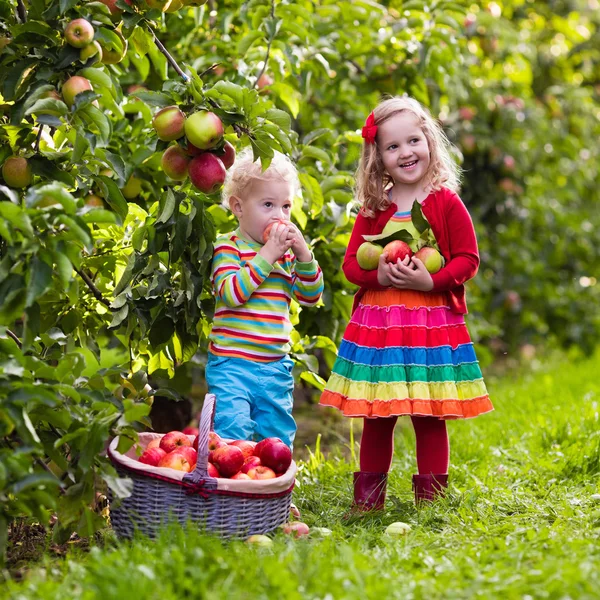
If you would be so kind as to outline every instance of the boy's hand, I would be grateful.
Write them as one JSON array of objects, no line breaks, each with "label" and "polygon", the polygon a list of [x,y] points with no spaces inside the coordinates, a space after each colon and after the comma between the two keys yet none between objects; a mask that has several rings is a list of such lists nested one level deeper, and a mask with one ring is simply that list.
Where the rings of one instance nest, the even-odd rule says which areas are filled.
[{"label": "boy's hand", "polygon": [[295,224],[290,222],[289,225],[293,235],[294,241],[291,247],[297,260],[300,262],[309,262],[314,258],[301,232]]},{"label": "boy's hand", "polygon": [[274,224],[269,234],[269,238],[258,253],[266,259],[270,264],[274,264],[295,242],[295,235],[290,224],[285,224],[280,222]]},{"label": "boy's hand", "polygon": [[402,261],[398,260],[396,264],[390,264],[389,278],[392,286],[398,289],[410,289],[420,291],[429,291],[433,289],[433,280],[422,261],[415,257],[411,258],[407,256]]}]

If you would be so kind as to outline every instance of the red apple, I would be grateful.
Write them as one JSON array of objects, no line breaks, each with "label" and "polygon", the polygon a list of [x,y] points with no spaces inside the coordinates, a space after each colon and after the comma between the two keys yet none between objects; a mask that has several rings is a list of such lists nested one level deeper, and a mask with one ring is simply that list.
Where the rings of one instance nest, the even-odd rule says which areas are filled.
[{"label": "red apple", "polygon": [[222,441],[220,437],[217,433],[213,431],[209,431],[208,438],[208,447],[209,451],[217,448],[220,447],[217,443]]},{"label": "red apple", "polygon": [[292,453],[290,448],[283,442],[277,442],[266,445],[262,450],[260,458],[264,465],[274,470],[277,474],[281,474],[287,471],[292,461]]},{"label": "red apple", "polygon": [[176,181],[182,181],[186,179],[188,175],[188,167],[190,160],[190,158],[186,152],[177,144],[166,149],[161,158],[161,163],[163,170],[168,177]]},{"label": "red apple", "polygon": [[235,440],[228,445],[239,447],[242,452],[244,456],[244,460],[253,455],[256,443],[251,441],[245,440]]},{"label": "red apple", "polygon": [[14,188],[23,188],[29,186],[32,180],[32,174],[31,167],[26,159],[22,157],[12,156],[5,161],[2,167],[2,176],[7,185]]},{"label": "red apple", "polygon": [[269,437],[271,438],[266,438],[258,442],[254,450],[254,454],[260,458],[262,450],[268,445],[278,442],[278,443],[282,443],[281,439],[277,437]]},{"label": "red apple", "polygon": [[235,160],[236,154],[235,147],[234,149],[233,145],[226,141],[224,144],[222,151],[216,153],[223,163],[224,167],[228,170],[233,164]]},{"label": "red apple", "polygon": [[189,472],[193,470],[191,463],[187,460],[185,456],[178,451],[174,451],[166,454],[159,462],[157,466],[171,468],[180,471]]},{"label": "red apple", "polygon": [[99,196],[95,194],[90,193],[89,195],[85,197],[84,201],[84,205],[96,208],[104,208],[105,206],[103,199]]},{"label": "red apple", "polygon": [[138,460],[142,463],[147,464],[151,466],[158,466],[160,461],[167,453],[162,449],[157,447],[153,447],[145,450]]},{"label": "red apple", "polygon": [[256,468],[254,467],[262,465],[260,458],[256,456],[250,456],[245,460],[243,465],[241,469],[241,472],[246,473],[251,469]]},{"label": "red apple", "polygon": [[198,450],[198,447],[199,435],[196,435],[196,436],[193,442],[192,447],[197,450]]},{"label": "red apple", "polygon": [[231,477],[231,479],[236,480],[251,480],[251,477],[245,473],[241,472],[239,472],[237,473]]},{"label": "red apple", "polygon": [[173,451],[182,454],[186,459],[192,466],[192,470],[195,468],[197,460],[197,451],[190,446],[182,446]]},{"label": "red apple", "polygon": [[211,153],[205,153],[192,159],[188,166],[188,170],[191,181],[194,186],[201,191],[207,194],[211,194],[217,192],[222,186],[225,180],[226,174],[225,168],[221,160]]},{"label": "red apple", "polygon": [[209,461],[207,469],[207,473],[209,477],[218,478],[220,477],[220,474],[216,467],[211,463]]},{"label": "red apple", "polygon": [[444,260],[441,254],[434,248],[425,246],[420,249],[415,253],[414,257],[422,261],[429,273],[433,274],[438,272],[443,266]]},{"label": "red apple", "polygon": [[286,535],[291,535],[297,538],[302,537],[308,536],[310,532],[309,526],[302,522],[298,521],[293,521],[283,524],[281,527],[283,531]]},{"label": "red apple", "polygon": [[212,148],[218,144],[221,140],[224,132],[223,125],[219,117],[214,113],[207,111],[199,111],[189,116],[185,121],[185,133],[189,141],[197,148],[204,150]]},{"label": "red apple", "polygon": [[470,121],[474,118],[476,113],[474,109],[470,107],[461,107],[458,112],[461,120]]},{"label": "red apple", "polygon": [[254,480],[259,480],[272,479],[277,477],[276,473],[271,469],[263,465],[258,465],[249,470],[247,473],[250,478]]},{"label": "red apple", "polygon": [[89,90],[93,91],[93,88],[89,80],[80,76],[73,76],[64,83],[62,87],[62,95],[65,102],[70,108],[73,105],[75,98],[78,94]]},{"label": "red apple", "polygon": [[[112,15],[119,15],[123,12],[120,8],[116,6],[116,0],[99,0],[100,2],[104,4],[108,7],[111,14]],[[130,5],[131,7],[132,3],[132,0],[124,0],[126,4]]]},{"label": "red apple", "polygon": [[204,153],[205,151],[200,149],[196,147],[188,141],[187,146],[187,152],[190,156],[194,157]]},{"label": "red apple", "polygon": [[196,436],[200,433],[199,432],[198,428],[193,426],[186,426],[181,432],[187,435],[192,435]]},{"label": "red apple", "polygon": [[170,106],[160,110],[154,115],[152,123],[159,139],[163,141],[173,141],[181,138],[184,134],[184,124],[186,120],[185,114],[180,110],[178,106]]},{"label": "red apple", "polygon": [[160,447],[160,443],[162,438],[154,438],[156,439],[152,439],[148,444],[147,443],[146,450],[154,448],[158,448]]},{"label": "red apple", "polygon": [[401,240],[396,240],[387,244],[384,248],[384,253],[387,253],[386,262],[391,263],[395,263],[399,260],[403,260],[407,256],[411,257],[413,253],[409,245],[405,242]]},{"label": "red apple", "polygon": [[263,232],[263,243],[265,243],[266,244],[269,239],[271,232],[273,228],[276,224],[281,224],[285,225],[289,224],[289,222],[283,219],[276,219],[276,220],[268,224],[264,231]]},{"label": "red apple", "polygon": [[86,19],[80,18],[70,22],[65,29],[65,38],[68,44],[76,48],[82,48],[90,44],[94,38],[94,27]]},{"label": "red apple", "polygon": [[186,435],[179,431],[171,431],[163,436],[160,442],[159,447],[169,453],[178,448],[184,446],[190,447],[191,443],[189,439]]},{"label": "red apple", "polygon": [[242,451],[238,447],[226,445],[213,451],[211,462],[215,465],[223,477],[230,477],[237,473],[241,468],[243,466],[244,460]]},{"label": "red apple", "polygon": [[213,462],[213,458],[214,452],[220,448],[226,447],[228,444],[222,440],[218,440],[213,443],[215,447],[214,449],[209,451],[208,456],[208,460],[212,462]]},{"label": "red apple", "polygon": [[273,78],[269,75],[267,73],[263,73],[258,79],[256,83],[256,87],[260,90],[261,90],[267,86],[271,86],[274,82]]}]

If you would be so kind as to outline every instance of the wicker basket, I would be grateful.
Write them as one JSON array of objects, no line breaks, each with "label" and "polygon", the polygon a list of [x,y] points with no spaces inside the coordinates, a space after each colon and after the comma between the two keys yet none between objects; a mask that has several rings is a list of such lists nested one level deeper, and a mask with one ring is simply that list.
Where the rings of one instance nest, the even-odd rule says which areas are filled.
[{"label": "wicker basket", "polygon": [[[108,449],[108,455],[120,476],[133,480],[133,490],[131,496],[119,501],[110,496],[111,504],[110,513],[112,526],[119,537],[130,538],[135,530],[154,538],[163,525],[176,521],[185,526],[191,522],[200,529],[226,538],[268,533],[288,520],[297,466],[293,461],[286,473],[274,479],[266,480],[235,480],[209,477],[207,473],[208,459],[208,435],[213,423],[215,404],[215,395],[207,394],[204,401],[199,427],[198,459],[195,470],[189,474],[166,468],[152,467],[139,462],[134,447],[125,454],[117,452],[118,438],[113,439]],[[151,433],[140,433],[140,446],[145,447],[150,440],[163,435]]]}]

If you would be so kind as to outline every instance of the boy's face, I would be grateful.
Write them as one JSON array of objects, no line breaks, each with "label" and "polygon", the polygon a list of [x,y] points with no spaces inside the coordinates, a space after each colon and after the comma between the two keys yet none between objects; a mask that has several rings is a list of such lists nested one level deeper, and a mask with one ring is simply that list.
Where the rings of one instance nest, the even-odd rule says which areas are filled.
[{"label": "boy's face", "polygon": [[256,242],[262,244],[262,236],[267,225],[280,219],[289,221],[292,207],[292,187],[290,183],[282,180],[254,180],[244,192],[243,200],[233,195],[230,199],[229,203],[232,211],[238,220],[241,233]]}]

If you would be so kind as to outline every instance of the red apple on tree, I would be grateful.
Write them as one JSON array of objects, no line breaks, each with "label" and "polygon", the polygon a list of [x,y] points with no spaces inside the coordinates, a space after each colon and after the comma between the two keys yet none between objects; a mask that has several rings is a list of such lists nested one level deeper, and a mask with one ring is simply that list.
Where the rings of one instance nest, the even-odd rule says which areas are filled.
[{"label": "red apple on tree", "polygon": [[27,159],[22,157],[12,156],[5,161],[2,167],[2,177],[8,186],[14,188],[23,188],[29,186],[32,180],[32,171]]},{"label": "red apple on tree", "polygon": [[159,139],[163,141],[173,141],[181,138],[184,134],[184,124],[186,120],[185,114],[180,110],[178,106],[169,106],[158,111],[153,117],[152,124],[156,132]]},{"label": "red apple on tree", "polygon": [[236,153],[235,148],[229,142],[225,141],[223,148],[221,151],[215,153],[221,160],[226,170],[228,170],[232,166],[235,161]]},{"label": "red apple on tree", "polygon": [[159,445],[165,452],[169,453],[178,448],[184,446],[190,447],[191,443],[189,439],[186,435],[179,431],[171,431],[163,436],[161,440]]},{"label": "red apple on tree", "polygon": [[207,194],[211,194],[217,192],[222,186],[225,180],[226,175],[226,171],[221,160],[211,153],[205,153],[192,159],[188,167],[189,176],[193,185],[199,190]]},{"label": "red apple on tree", "polygon": [[395,240],[385,245],[383,252],[387,254],[386,261],[388,263],[395,263],[399,260],[401,261],[407,256],[412,257],[413,253],[409,245],[405,242],[401,240]]},{"label": "red apple on tree", "polygon": [[85,91],[93,91],[93,88],[89,80],[80,76],[73,76],[64,83],[62,87],[62,95],[65,102],[70,108],[73,104],[76,96]]},{"label": "red apple on tree", "polygon": [[273,78],[269,75],[266,73],[262,73],[264,74],[261,74],[256,83],[256,87],[260,90],[261,90],[266,87],[272,85],[274,82]]},{"label": "red apple on tree", "polygon": [[171,179],[178,181],[182,181],[186,179],[188,175],[188,167],[190,160],[190,158],[186,152],[177,144],[166,149],[161,158],[161,165],[166,175]]},{"label": "red apple on tree", "polygon": [[70,22],[65,29],[65,38],[68,44],[76,48],[83,48],[91,43],[94,38],[94,27],[86,19],[80,18]]},{"label": "red apple on tree", "polygon": [[185,121],[185,134],[188,140],[197,148],[204,150],[212,148],[218,144],[221,140],[224,132],[223,125],[219,117],[215,114],[209,111],[199,111],[189,116]]},{"label": "red apple on tree", "polygon": [[138,460],[143,464],[147,464],[151,466],[157,466],[161,460],[167,453],[160,448],[154,447],[145,450]]},{"label": "red apple on tree", "polygon": [[289,467],[292,461],[292,453],[290,448],[283,442],[276,442],[267,445],[262,449],[260,459],[264,465],[274,470],[278,474],[284,473]]},{"label": "red apple on tree", "polygon": [[241,468],[243,466],[244,460],[242,451],[238,447],[226,445],[226,446],[217,449],[212,452],[212,458],[211,462],[215,465],[221,475],[225,477],[230,477],[236,474]]}]

